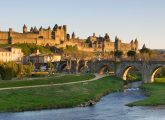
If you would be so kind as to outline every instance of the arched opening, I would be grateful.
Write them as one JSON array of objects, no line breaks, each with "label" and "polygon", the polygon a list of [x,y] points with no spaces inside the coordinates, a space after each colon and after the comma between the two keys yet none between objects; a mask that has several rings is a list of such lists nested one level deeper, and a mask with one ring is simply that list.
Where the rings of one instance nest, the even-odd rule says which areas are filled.
[{"label": "arched opening", "polygon": [[160,82],[161,81],[165,81],[165,67],[161,66],[157,67],[153,70],[153,71],[151,75],[151,82],[154,82],[156,80]]},{"label": "arched opening", "polygon": [[132,82],[133,81],[138,81],[142,80],[141,73],[140,72],[136,67],[132,66],[129,66],[125,68],[123,72],[122,79],[125,80]]},{"label": "arched opening", "polygon": [[82,71],[83,73],[85,69],[85,65],[83,64],[82,64],[80,66],[79,64],[78,72],[82,73]]},{"label": "arched opening", "polygon": [[7,74],[6,74],[5,70],[1,65],[0,68],[0,80],[4,80]]},{"label": "arched opening", "polygon": [[102,74],[100,75],[107,73],[111,72],[110,71],[109,66],[108,65],[104,65],[101,67],[100,68],[98,72],[98,74]]},{"label": "arched opening", "polygon": [[67,68],[67,64],[65,63],[61,65],[60,70],[62,73],[63,71],[66,72]]},{"label": "arched opening", "polygon": [[0,80],[2,80],[2,73],[0,71]]}]

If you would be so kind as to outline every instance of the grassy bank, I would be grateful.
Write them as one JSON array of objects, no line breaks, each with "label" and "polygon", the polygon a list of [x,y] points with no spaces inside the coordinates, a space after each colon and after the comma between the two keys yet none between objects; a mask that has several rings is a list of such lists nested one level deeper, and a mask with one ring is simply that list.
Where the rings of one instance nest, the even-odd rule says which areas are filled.
[{"label": "grassy bank", "polygon": [[19,80],[13,81],[15,80],[7,81],[1,80],[0,83],[0,88],[14,87],[27,86],[41,85],[54,84],[60,83],[73,82],[78,81],[87,80],[91,79],[95,77],[95,75],[91,74],[83,74],[79,75],[67,75],[51,78],[47,78],[31,80],[26,80],[20,81],[22,80],[17,81]]},{"label": "grassy bank", "polygon": [[12,111],[16,111],[35,110],[44,109],[59,108],[74,107],[91,100],[97,101],[98,100],[104,95],[105,95],[110,92],[113,92],[122,90],[123,82],[122,80],[114,78],[115,77],[106,77],[99,79],[99,80],[86,83],[82,83],[69,85],[57,86],[46,87],[38,88],[33,88],[12,90],[8,90],[0,91],[0,110],[1,112]]},{"label": "grassy bank", "polygon": [[154,83],[147,84],[143,84],[141,87],[144,91],[148,97],[147,99],[146,97],[146,99],[135,102],[128,104],[128,106],[154,106],[165,105],[165,78],[157,78]]}]

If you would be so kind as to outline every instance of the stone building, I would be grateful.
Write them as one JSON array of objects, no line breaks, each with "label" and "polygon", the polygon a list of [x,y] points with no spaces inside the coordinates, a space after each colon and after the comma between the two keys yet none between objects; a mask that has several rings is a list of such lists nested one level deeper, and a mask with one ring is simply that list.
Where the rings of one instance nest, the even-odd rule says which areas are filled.
[{"label": "stone building", "polygon": [[25,59],[24,57],[24,63],[32,62],[33,64],[38,63],[43,63],[54,62],[61,61],[61,57],[63,57],[61,55],[56,53],[50,54],[42,54],[38,51],[40,50],[37,50],[37,53],[34,53],[28,56],[27,55]]},{"label": "stone building", "polygon": [[23,57],[23,53],[20,48],[8,47],[4,48],[0,48],[0,61],[5,62],[13,61],[18,62],[22,62]]},{"label": "stone building", "polygon": [[133,42],[133,40],[129,43],[124,43],[117,37],[116,37],[114,42],[112,42],[112,41],[107,33],[106,33],[104,37],[99,36],[98,38],[95,34],[94,34],[86,39],[80,39],[77,37],[73,31],[72,35],[71,35],[67,33],[67,25],[59,26],[57,24],[51,29],[50,27],[46,28],[44,28],[41,26],[38,30],[37,27],[31,27],[29,31],[28,28],[25,24],[23,27],[23,32],[21,33],[13,31],[12,28],[9,28],[9,31],[0,31],[0,44],[9,44],[28,43],[33,43],[37,45],[41,45],[44,46],[48,45],[51,46],[55,46],[58,48],[64,48],[68,45],[73,46],[78,46],[76,47],[80,50],[86,51],[90,51],[92,52],[94,51],[105,52],[109,52],[117,50],[121,50],[125,53],[129,50],[133,50],[138,51],[138,42],[136,38]]}]

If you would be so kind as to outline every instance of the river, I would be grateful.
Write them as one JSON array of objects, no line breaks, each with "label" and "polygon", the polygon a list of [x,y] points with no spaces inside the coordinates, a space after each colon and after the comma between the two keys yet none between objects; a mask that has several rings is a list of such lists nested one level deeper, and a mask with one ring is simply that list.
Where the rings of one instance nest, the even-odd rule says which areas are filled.
[{"label": "river", "polygon": [[136,88],[134,89],[135,88],[131,89],[128,89],[123,92],[116,93],[112,93],[104,97],[95,105],[91,107],[85,107],[81,108],[81,107],[76,108],[58,109],[51,110],[31,111],[26,112],[6,113],[0,113],[0,120],[165,120],[165,108],[153,107],[128,107],[124,105],[126,104],[135,101],[140,100],[145,98],[145,97],[141,92],[141,91]]}]

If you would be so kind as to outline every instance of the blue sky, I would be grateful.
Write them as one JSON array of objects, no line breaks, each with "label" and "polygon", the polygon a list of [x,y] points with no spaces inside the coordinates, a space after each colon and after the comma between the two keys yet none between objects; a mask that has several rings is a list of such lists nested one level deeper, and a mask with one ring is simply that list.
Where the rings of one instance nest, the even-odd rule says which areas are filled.
[{"label": "blue sky", "polygon": [[103,35],[108,32],[113,41],[116,35],[124,41],[122,42],[128,42],[133,39],[137,37],[140,43],[140,47],[145,43],[147,47],[160,49],[165,49],[165,0],[0,0],[0,30],[5,30],[6,32],[10,26],[16,31],[22,32],[22,27],[24,23],[29,27],[34,26],[40,27],[41,26],[46,27],[50,26],[53,27],[56,23],[60,25],[66,24],[68,27],[68,32],[71,33],[74,31],[79,38],[86,38],[93,33],[96,33],[96,35]]}]

